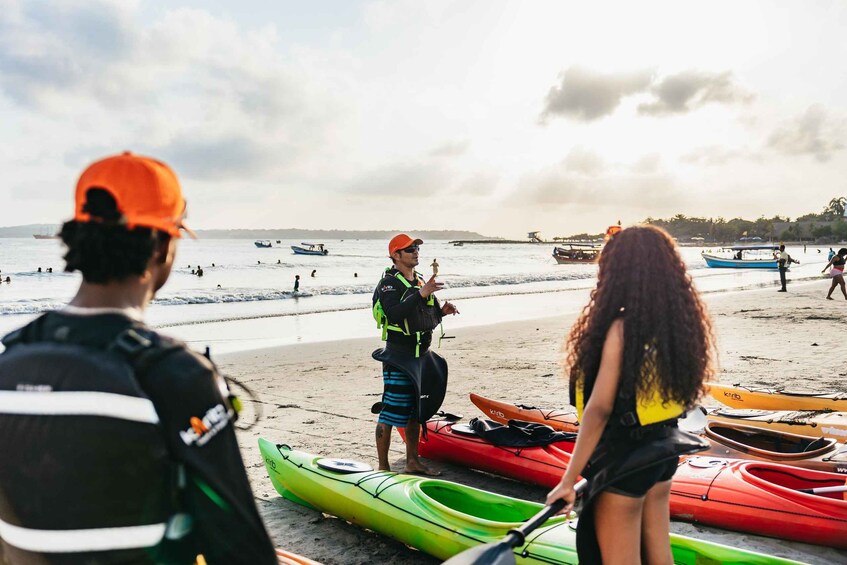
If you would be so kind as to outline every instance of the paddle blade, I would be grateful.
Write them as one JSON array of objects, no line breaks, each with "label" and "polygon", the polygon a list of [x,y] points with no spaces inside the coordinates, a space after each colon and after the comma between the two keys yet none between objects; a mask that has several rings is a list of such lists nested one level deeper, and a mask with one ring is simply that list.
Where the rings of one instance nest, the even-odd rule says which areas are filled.
[{"label": "paddle blade", "polygon": [[456,555],[443,563],[443,565],[516,565],[516,562],[512,546],[504,540],[500,542],[485,544],[471,548]]},{"label": "paddle blade", "polygon": [[678,419],[678,426],[680,430],[690,433],[699,434],[704,430],[708,422],[705,413],[701,407],[697,406],[687,412]]}]

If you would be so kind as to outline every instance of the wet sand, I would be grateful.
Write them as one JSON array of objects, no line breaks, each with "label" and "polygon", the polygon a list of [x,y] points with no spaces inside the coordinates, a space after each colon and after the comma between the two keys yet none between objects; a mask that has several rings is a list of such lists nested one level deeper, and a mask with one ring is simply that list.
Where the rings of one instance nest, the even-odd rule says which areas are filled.
[{"label": "wet sand", "polygon": [[[265,417],[253,428],[238,435],[259,509],[276,545],[327,564],[389,563],[403,565],[438,563],[438,560],[385,537],[282,499],[271,486],[257,447],[259,436],[316,454],[357,459],[376,465],[374,433],[376,419],[369,407],[382,396],[380,368],[369,354],[381,344],[376,334],[373,338],[288,346],[226,355],[216,359],[224,372],[244,382],[259,394]],[[769,289],[705,295],[719,344],[720,382],[753,385],[780,385],[796,389],[844,390],[847,373],[838,348],[844,343],[843,322],[847,321],[847,300],[824,300],[829,282],[824,280],[789,286],[788,294]],[[567,386],[561,376],[562,341],[575,315],[485,326],[463,328],[447,332],[456,338],[444,341],[439,351],[450,365],[450,381],[443,409],[470,417],[480,415],[467,398],[470,391],[495,398],[546,407],[563,407],[567,401]],[[846,551],[673,522],[674,532],[811,563],[847,563]],[[543,501],[545,489],[433,461],[445,479],[516,497]],[[402,470],[404,445],[395,431],[390,454],[395,470]]]}]

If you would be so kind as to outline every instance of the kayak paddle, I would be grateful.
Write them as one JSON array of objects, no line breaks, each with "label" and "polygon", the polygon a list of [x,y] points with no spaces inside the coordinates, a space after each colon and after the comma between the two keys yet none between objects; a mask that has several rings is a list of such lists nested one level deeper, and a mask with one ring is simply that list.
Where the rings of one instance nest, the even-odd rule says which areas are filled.
[{"label": "kayak paddle", "polygon": [[[563,499],[558,499],[551,504],[547,506],[517,529],[510,530],[505,538],[501,541],[477,546],[464,551],[452,557],[442,565],[516,565],[513,549],[524,544],[526,536],[558,512],[564,507]],[[578,496],[587,486],[587,479],[581,479],[573,488]]]},{"label": "kayak paddle", "polygon": [[847,485],[842,485],[840,486],[827,487],[823,487],[804,489],[798,489],[797,488],[798,492],[809,494],[820,494],[842,492],[847,492]]}]

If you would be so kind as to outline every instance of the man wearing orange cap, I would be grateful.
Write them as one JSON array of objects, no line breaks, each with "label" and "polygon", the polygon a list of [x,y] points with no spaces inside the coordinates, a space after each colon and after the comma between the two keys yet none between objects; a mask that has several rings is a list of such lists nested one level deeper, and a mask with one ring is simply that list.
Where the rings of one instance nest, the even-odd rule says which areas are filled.
[{"label": "man wearing orange cap", "polygon": [[125,153],[93,163],[77,181],[75,218],[63,225],[60,236],[67,247],[65,271],[83,274],[77,295],[63,308],[46,314],[2,339],[6,349],[0,357],[0,520],[0,563],[194,563],[201,553],[208,564],[276,564],[275,552],[255,505],[233,429],[237,403],[210,361],[180,343],[150,330],[142,321],[143,311],[170,275],[187,208],[177,179],[170,167],[156,160]]},{"label": "man wearing orange cap", "polygon": [[425,282],[415,269],[419,262],[419,248],[424,241],[399,233],[389,243],[388,250],[393,266],[387,269],[374,294],[374,316],[382,329],[386,347],[375,351],[373,357],[383,363],[384,392],[382,402],[377,404],[380,414],[376,430],[376,443],[380,470],[391,470],[388,458],[392,427],[405,428],[406,438],[406,473],[438,474],[425,466],[418,457],[418,443],[421,427],[440,407],[446,393],[447,365],[443,358],[428,349],[432,341],[432,331],[445,315],[458,313],[456,307],[448,302],[441,306],[434,294],[443,287],[434,274]]}]

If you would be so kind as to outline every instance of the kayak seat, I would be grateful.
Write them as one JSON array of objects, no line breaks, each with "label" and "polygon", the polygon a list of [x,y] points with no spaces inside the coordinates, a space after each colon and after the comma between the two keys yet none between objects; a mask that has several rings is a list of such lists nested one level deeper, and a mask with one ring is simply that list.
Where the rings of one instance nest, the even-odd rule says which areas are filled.
[{"label": "kayak seat", "polygon": [[707,438],[745,453],[776,460],[785,459],[807,459],[813,454],[817,455],[832,450],[837,442],[833,439],[813,437],[751,427],[733,423],[709,422],[704,431]]},{"label": "kayak seat", "polygon": [[823,448],[828,447],[835,441],[826,437],[822,437],[808,444],[803,451],[806,453],[815,451]]}]

